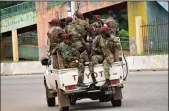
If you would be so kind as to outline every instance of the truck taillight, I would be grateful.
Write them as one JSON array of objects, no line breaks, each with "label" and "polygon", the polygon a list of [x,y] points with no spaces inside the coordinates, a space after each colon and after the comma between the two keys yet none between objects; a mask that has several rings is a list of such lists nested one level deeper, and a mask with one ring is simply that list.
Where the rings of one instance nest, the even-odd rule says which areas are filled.
[{"label": "truck taillight", "polygon": [[115,80],[110,80],[111,85],[112,84],[116,84],[120,83],[119,79],[113,79]]},{"label": "truck taillight", "polygon": [[75,89],[75,85],[71,85],[69,86],[65,86],[66,91],[67,90],[71,90]]}]

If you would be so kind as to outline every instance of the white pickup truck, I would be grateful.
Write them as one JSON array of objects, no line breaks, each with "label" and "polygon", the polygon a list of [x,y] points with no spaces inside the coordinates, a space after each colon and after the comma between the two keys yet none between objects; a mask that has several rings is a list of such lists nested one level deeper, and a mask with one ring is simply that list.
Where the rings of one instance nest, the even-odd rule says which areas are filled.
[{"label": "white pickup truck", "polygon": [[[94,68],[95,76],[98,83],[95,85],[90,85],[92,83],[92,79],[90,74],[89,71],[88,66],[85,67],[85,70],[84,83],[90,86],[88,88],[80,89],[79,90],[76,86],[78,77],[78,69],[76,68],[63,69],[59,70],[55,69],[52,69],[50,64],[46,65],[47,64],[42,64],[47,66],[47,68],[44,74],[44,83],[46,90],[46,98],[48,107],[55,106],[55,97],[58,96],[60,104],[64,104],[65,105],[60,105],[60,111],[64,111],[63,110],[65,107],[68,111],[70,105],[76,105],[76,101],[85,98],[89,98],[92,100],[98,100],[101,102],[106,102],[111,101],[113,107],[122,106],[122,95],[123,81],[127,78],[128,70],[127,63],[125,58],[122,53],[121,61],[113,63],[109,73],[111,74],[110,78],[111,86],[106,88],[102,88],[101,86],[103,85],[105,81],[102,64],[95,65]],[[60,99],[64,100],[61,103]],[[61,92],[59,94],[58,90],[59,91]]]}]

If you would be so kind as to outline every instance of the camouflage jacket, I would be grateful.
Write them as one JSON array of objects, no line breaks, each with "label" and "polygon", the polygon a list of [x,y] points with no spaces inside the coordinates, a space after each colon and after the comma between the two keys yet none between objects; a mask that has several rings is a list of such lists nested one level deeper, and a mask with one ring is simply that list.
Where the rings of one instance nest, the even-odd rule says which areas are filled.
[{"label": "camouflage jacket", "polygon": [[87,34],[87,32],[91,31],[92,27],[91,26],[87,21],[80,19],[76,18],[75,22],[74,20],[76,28],[76,29],[78,33],[82,36],[88,35]]},{"label": "camouflage jacket", "polygon": [[107,55],[115,53],[114,52],[114,43],[113,39],[109,37],[110,38],[103,38],[102,35],[100,35],[96,37],[93,41],[92,48],[95,52],[97,55],[97,53],[100,54]]},{"label": "camouflage jacket", "polygon": [[63,59],[66,61],[78,60],[80,56],[80,53],[76,50],[75,46],[74,46],[71,44],[66,44],[63,42],[61,42],[59,48],[59,50]]},{"label": "camouflage jacket", "polygon": [[49,30],[47,34],[48,35],[48,39],[47,43],[48,45],[48,49],[49,51],[53,50],[55,46],[59,44],[61,41],[61,36],[64,32],[64,31],[61,27],[57,26],[52,26]]},{"label": "camouflage jacket", "polygon": [[113,17],[107,17],[109,18],[105,20],[105,24],[109,27],[110,27],[110,32],[109,30],[110,35],[112,32],[115,36],[116,32],[117,28],[118,29],[119,24],[115,21]]}]

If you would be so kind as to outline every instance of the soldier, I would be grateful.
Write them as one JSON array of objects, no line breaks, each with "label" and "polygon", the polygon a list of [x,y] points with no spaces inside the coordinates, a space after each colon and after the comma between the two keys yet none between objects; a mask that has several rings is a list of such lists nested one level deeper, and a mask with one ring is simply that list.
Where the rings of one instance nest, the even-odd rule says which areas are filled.
[{"label": "soldier", "polygon": [[98,36],[94,39],[92,47],[95,52],[100,53],[102,52],[104,57],[103,65],[104,71],[104,73],[106,81],[103,85],[104,86],[108,86],[110,85],[109,76],[110,76],[109,71],[111,64],[112,63],[115,61],[114,58],[114,46],[118,45],[114,42],[114,39],[110,37],[109,32],[109,27],[105,26],[101,28],[102,34]]},{"label": "soldier", "polygon": [[111,10],[109,11],[108,12],[109,16],[108,17],[105,21],[105,24],[110,28],[109,31],[109,32],[111,36],[112,37],[116,36],[116,32],[118,29],[119,24],[117,23],[113,17],[113,11]]},{"label": "soldier", "polygon": [[[112,39],[113,37],[114,41],[118,41],[116,35],[117,30],[118,32],[118,28],[119,24],[114,20],[113,15],[113,11],[111,10],[109,11],[108,12],[109,16],[106,20],[105,23],[109,28],[109,33]],[[119,61],[119,47],[114,47],[115,49],[115,60],[118,61]]]},{"label": "soldier", "polygon": [[62,38],[63,40],[60,44],[59,49],[58,47],[60,54],[61,52],[62,59],[63,57],[64,68],[68,68],[73,67],[72,64],[73,61],[77,60],[76,56],[73,56],[72,53],[72,49],[71,42],[70,38],[68,34],[62,34]]},{"label": "soldier", "polygon": [[83,44],[85,44],[85,38],[88,36],[90,36],[90,32],[92,28],[90,24],[86,21],[82,13],[75,13],[74,21],[76,28],[77,33],[78,33]]},{"label": "soldier", "polygon": [[98,15],[94,15],[94,22],[91,24],[94,29],[101,28],[102,26],[101,22],[100,21],[101,17]]},{"label": "soldier", "polygon": [[80,53],[84,51],[84,44],[83,44],[81,39],[82,39],[80,36],[80,35],[77,30],[76,27],[75,21],[72,21],[74,20],[70,17],[67,17],[65,20],[66,24],[67,24],[65,28],[65,32],[69,34],[72,41],[73,46],[77,47],[76,48],[76,51],[77,49]]},{"label": "soldier", "polygon": [[[87,54],[85,55],[89,57],[85,57],[89,60],[86,61],[89,62],[88,67],[89,65],[89,69],[93,82],[92,84],[96,84],[97,82],[94,76],[94,65],[92,61],[92,55],[91,46],[92,42],[91,44],[92,41],[87,39],[91,39],[91,32],[92,28],[90,24],[89,25],[89,20],[88,22],[84,20],[84,18],[83,14],[79,13],[75,13],[75,23],[77,31],[80,35],[80,37],[82,41],[83,45],[84,44],[86,52],[83,52]],[[84,63],[84,58],[83,61]],[[84,73],[83,70],[82,72]],[[85,74],[80,74],[83,75]],[[82,67],[81,69],[83,69]]]},{"label": "soldier", "polygon": [[49,22],[51,26],[47,34],[48,36],[48,42],[47,40],[48,47],[48,51],[50,54],[51,56],[52,54],[52,61],[53,67],[54,69],[58,68],[58,64],[59,66],[57,59],[56,50],[58,47],[61,41],[61,34],[65,33],[64,32],[62,28],[61,27],[61,21],[59,20],[53,19]]},{"label": "soldier", "polygon": [[93,30],[92,29],[91,35],[92,33],[92,39],[95,41],[93,41],[95,44],[91,46],[96,48],[92,48],[92,60],[94,64],[99,64],[103,62],[103,53],[100,48],[98,44],[97,44],[95,40],[98,40],[94,38],[98,36],[96,33],[97,33],[97,29]]}]

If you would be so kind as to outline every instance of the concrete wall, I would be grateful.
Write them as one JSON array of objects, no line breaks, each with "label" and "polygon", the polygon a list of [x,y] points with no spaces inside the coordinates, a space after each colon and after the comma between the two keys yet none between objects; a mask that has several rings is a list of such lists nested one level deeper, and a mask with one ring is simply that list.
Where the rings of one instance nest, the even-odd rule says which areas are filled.
[{"label": "concrete wall", "polygon": [[[168,55],[155,55],[153,56],[129,56],[127,57],[128,67],[130,71],[136,71],[138,70],[143,71],[164,70],[168,70]],[[41,65],[42,64],[38,61],[33,61],[35,62],[26,62],[10,63],[1,63],[1,75],[7,75],[24,74],[22,75],[29,74],[41,74],[45,71],[46,67]]]},{"label": "concrete wall", "polygon": [[158,2],[154,1],[153,2],[151,1],[147,1],[147,14],[148,24],[152,23],[156,18],[161,19],[168,20],[168,13]]}]

